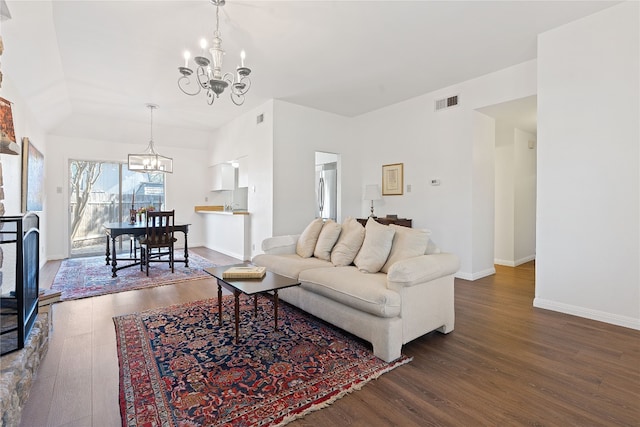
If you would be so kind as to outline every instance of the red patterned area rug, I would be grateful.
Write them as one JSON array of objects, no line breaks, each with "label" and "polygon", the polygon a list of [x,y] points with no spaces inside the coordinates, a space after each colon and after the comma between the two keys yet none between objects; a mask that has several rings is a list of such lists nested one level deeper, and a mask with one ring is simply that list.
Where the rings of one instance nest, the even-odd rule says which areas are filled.
[{"label": "red patterned area rug", "polygon": [[168,263],[155,263],[150,266],[150,272],[148,278],[145,272],[141,272],[139,265],[119,270],[116,278],[112,278],[111,265],[106,265],[104,256],[83,258],[72,258],[63,260],[51,286],[52,289],[62,291],[61,300],[69,300],[96,296],[127,291],[137,289],[153,287],[212,277],[202,270],[214,266],[213,263],[193,253],[189,253],[189,267],[185,267],[183,263],[176,263],[172,274]]},{"label": "red patterned area rug", "polygon": [[219,326],[217,298],[114,317],[120,369],[120,406],[123,426],[281,426],[310,412],[324,407],[348,393],[360,388],[369,381],[411,360],[404,356],[390,364],[377,358],[363,342],[285,303],[281,303],[279,309],[279,331],[274,331],[273,306],[270,298],[259,296],[258,316],[254,319],[253,298],[241,297],[240,343],[235,345],[235,325],[233,315],[233,296],[223,297],[223,324]]}]

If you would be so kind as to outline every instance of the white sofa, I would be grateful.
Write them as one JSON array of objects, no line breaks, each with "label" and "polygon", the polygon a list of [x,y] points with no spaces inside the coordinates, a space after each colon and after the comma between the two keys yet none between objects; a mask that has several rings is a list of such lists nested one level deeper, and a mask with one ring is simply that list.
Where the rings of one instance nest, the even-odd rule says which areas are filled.
[{"label": "white sofa", "polygon": [[[454,329],[454,273],[460,268],[457,255],[441,252],[433,242],[425,240],[423,234],[419,238],[421,243],[413,246],[414,256],[407,249],[407,238],[414,239],[419,233],[430,234],[425,230],[395,228],[368,221],[366,230],[350,217],[341,226],[333,223],[332,235],[338,228],[339,237],[323,238],[330,225],[315,222],[315,230],[309,232],[314,222],[309,225],[302,235],[279,236],[266,239],[261,246],[265,253],[253,257],[253,263],[285,276],[298,279],[302,285],[278,291],[280,298],[315,316],[335,325],[371,343],[376,356],[386,361],[391,361],[400,357],[402,345],[433,330],[448,333]],[[357,252],[353,265],[348,257],[343,258],[347,236],[365,233],[359,247],[356,239],[350,250]],[[378,251],[377,258],[384,257],[384,272],[376,270],[380,262],[371,268],[364,254]],[[383,233],[386,243],[375,238]],[[327,260],[327,247],[331,253]],[[313,255],[308,255],[312,245]],[[415,250],[422,250],[418,256]],[[394,236],[389,243],[389,235]]]}]

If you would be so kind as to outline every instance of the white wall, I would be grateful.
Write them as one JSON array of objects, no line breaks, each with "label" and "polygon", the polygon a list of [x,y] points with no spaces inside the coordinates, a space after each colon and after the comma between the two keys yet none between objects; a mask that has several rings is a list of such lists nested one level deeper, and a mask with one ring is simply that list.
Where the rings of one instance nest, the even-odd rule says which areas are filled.
[{"label": "white wall", "polygon": [[[514,161],[515,165],[514,184],[514,225],[515,229],[514,248],[514,265],[518,265],[535,259],[536,249],[536,204],[537,190],[536,186],[537,172],[537,164],[536,135],[515,128],[514,133]],[[533,142],[533,148],[529,148],[529,141]]]},{"label": "white wall", "polygon": [[[496,176],[495,221],[495,245],[494,262],[499,265],[516,266],[528,261],[535,259],[536,203],[536,162],[535,135],[521,130],[502,120],[496,120],[495,172]],[[528,148],[529,141],[534,141],[534,149]]]},{"label": "white wall", "polygon": [[[50,233],[47,249],[48,259],[65,259],[69,253],[69,220],[68,216],[69,192],[69,159],[76,159],[115,162],[126,162],[128,153],[143,151],[146,143],[144,138],[135,144],[124,144],[115,142],[91,140],[49,135],[49,144],[56,150],[50,150],[45,158],[47,169],[46,189],[49,209],[48,222]],[[206,150],[174,147],[159,145],[163,137],[155,137],[156,151],[173,158],[174,173],[166,175],[166,208],[176,210],[176,222],[191,223],[189,231],[189,247],[204,245],[204,230],[202,218],[194,212],[194,205],[200,205],[206,182]],[[178,245],[182,245],[182,239],[178,239]],[[58,187],[63,191],[58,193]]]},{"label": "white wall", "polygon": [[494,263],[501,265],[514,265],[514,243],[515,237],[514,212],[515,208],[514,179],[515,172],[514,155],[513,127],[501,120],[496,120],[495,129],[495,226]]},{"label": "white wall", "polygon": [[[341,210],[343,216],[359,216],[362,196],[360,186],[361,145],[352,138],[350,119],[336,115],[278,100],[273,100],[243,115],[219,129],[215,134],[209,149],[209,164],[211,165],[247,155],[249,159],[248,209],[250,214],[252,256],[261,251],[261,243],[267,236],[300,233],[316,215],[315,182],[315,151],[322,151],[340,154],[339,171]],[[205,193],[212,202],[227,196],[213,193]],[[256,115],[264,113],[264,122],[256,125]]]},{"label": "white wall", "polygon": [[300,233],[317,214],[315,171],[315,152],[320,151],[340,154],[338,168],[339,196],[341,209],[338,218],[339,223],[345,216],[359,216],[362,193],[360,186],[362,151],[366,141],[353,137],[351,129],[351,119],[333,114],[281,101],[275,101],[274,112],[274,204],[273,231],[275,235]]},{"label": "white wall", "polygon": [[640,59],[639,3],[626,2],[540,35],[538,41],[538,209],[536,288],[535,306],[573,314],[624,326],[640,329],[640,196],[639,127]]},{"label": "white wall", "polygon": [[472,236],[472,267],[471,280],[495,274],[493,249],[495,237],[495,142],[495,119],[478,112],[473,112],[473,119],[472,176],[472,203],[471,214],[472,220],[471,224]]},{"label": "white wall", "polygon": [[[22,137],[28,137],[30,142],[43,154],[46,160],[48,156],[48,139],[32,113],[27,107],[20,94],[12,83],[8,70],[3,70],[4,73],[0,97],[12,102],[12,112],[16,141],[20,149],[20,155],[0,154],[0,160],[2,164],[5,215],[21,215],[22,149]],[[46,263],[47,255],[45,250],[49,236],[49,229],[47,225],[47,220],[50,209],[48,195],[45,194],[43,210],[35,213],[40,217],[40,262],[41,266]],[[45,164],[44,176],[47,176],[48,170]]]},{"label": "white wall", "polygon": [[[247,208],[250,214],[250,236],[252,255],[260,251],[262,240],[273,235],[273,157],[274,101],[270,101],[249,111],[221,128],[214,134],[208,150],[208,166],[246,156],[248,160],[249,182],[247,193]],[[227,192],[210,192],[207,187],[201,198],[210,198],[208,204],[223,204],[228,196]],[[264,121],[258,124],[256,119],[259,114],[263,114]]]},{"label": "white wall", "polygon": [[[354,140],[361,146],[362,172],[359,185],[381,182],[381,166],[390,163],[404,163],[405,185],[411,185],[412,191],[400,196],[384,196],[382,201],[376,203],[377,215],[395,214],[413,219],[414,227],[431,229],[433,240],[445,250],[455,253],[461,258],[461,268],[458,276],[467,279],[476,279],[493,271],[494,183],[493,154],[494,140],[489,120],[474,110],[483,107],[536,94],[536,60],[521,64],[424,95],[354,118]],[[434,100],[459,94],[460,106],[438,112],[434,111]],[[368,214],[368,202],[360,200],[360,215]],[[441,179],[441,186],[430,186],[431,178]]]}]

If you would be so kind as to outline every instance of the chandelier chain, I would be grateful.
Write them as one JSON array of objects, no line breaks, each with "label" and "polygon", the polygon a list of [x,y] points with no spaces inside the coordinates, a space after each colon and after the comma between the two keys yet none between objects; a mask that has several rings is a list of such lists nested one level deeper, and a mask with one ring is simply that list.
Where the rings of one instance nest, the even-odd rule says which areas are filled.
[{"label": "chandelier chain", "polygon": [[215,35],[219,37],[219,6],[216,6],[216,28]]},{"label": "chandelier chain", "polygon": [[155,107],[151,106],[149,107],[150,111],[150,140],[152,143],[153,139],[153,111]]}]

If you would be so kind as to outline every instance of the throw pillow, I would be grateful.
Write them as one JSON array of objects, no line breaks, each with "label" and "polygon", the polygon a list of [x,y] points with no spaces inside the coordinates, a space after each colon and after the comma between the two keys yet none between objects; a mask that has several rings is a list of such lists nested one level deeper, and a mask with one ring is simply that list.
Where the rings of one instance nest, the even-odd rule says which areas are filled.
[{"label": "throw pillow", "polygon": [[425,254],[431,232],[425,229],[415,229],[392,224],[389,226],[395,230],[391,250],[388,259],[380,271],[387,273],[392,264],[398,261],[409,258],[419,256]]},{"label": "throw pillow", "polygon": [[366,273],[376,273],[383,267],[389,255],[391,248],[395,230],[388,226],[380,224],[370,217],[365,227],[365,238],[361,248],[354,261],[359,270]]},{"label": "throw pillow", "polygon": [[427,255],[437,254],[441,253],[441,251],[439,247],[432,241],[434,240],[429,239],[427,247],[425,253]]},{"label": "throw pillow", "polygon": [[314,257],[325,260],[330,261],[331,252],[338,239],[342,229],[341,225],[330,219],[329,219],[323,225],[316,244],[314,252]]},{"label": "throw pillow", "polygon": [[323,225],[323,222],[321,218],[318,218],[314,220],[307,226],[298,239],[296,246],[296,252],[300,257],[304,258],[308,258],[312,256],[320,233]]},{"label": "throw pillow", "polygon": [[365,235],[365,229],[356,219],[349,217],[343,221],[341,233],[338,240],[331,252],[331,262],[336,266],[346,266],[351,265],[362,245]]}]

